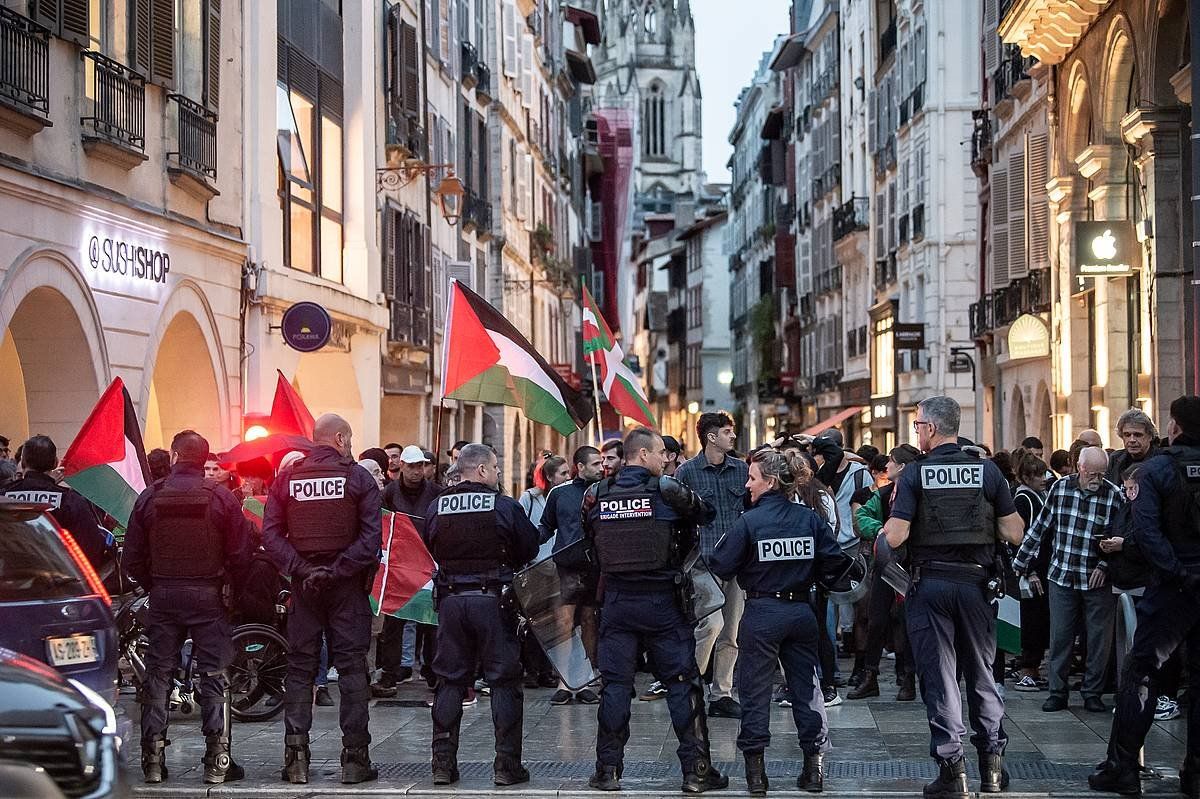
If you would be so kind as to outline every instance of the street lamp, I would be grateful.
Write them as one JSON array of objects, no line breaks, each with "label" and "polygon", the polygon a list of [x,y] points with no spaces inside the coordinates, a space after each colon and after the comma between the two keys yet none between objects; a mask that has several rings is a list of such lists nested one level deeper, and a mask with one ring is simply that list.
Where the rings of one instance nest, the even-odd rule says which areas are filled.
[{"label": "street lamp", "polygon": [[377,191],[396,191],[405,187],[422,175],[431,176],[435,170],[447,170],[434,192],[437,196],[443,216],[450,225],[456,225],[461,217],[462,211],[462,199],[466,191],[461,181],[455,174],[454,165],[450,163],[426,164],[418,158],[409,158],[402,161],[398,166],[381,168],[376,169]]},{"label": "street lamp", "polygon": [[435,192],[439,199],[439,204],[444,217],[449,225],[456,225],[461,217],[462,211],[462,200],[465,190],[461,180],[455,174],[452,167],[447,175],[442,178]]}]

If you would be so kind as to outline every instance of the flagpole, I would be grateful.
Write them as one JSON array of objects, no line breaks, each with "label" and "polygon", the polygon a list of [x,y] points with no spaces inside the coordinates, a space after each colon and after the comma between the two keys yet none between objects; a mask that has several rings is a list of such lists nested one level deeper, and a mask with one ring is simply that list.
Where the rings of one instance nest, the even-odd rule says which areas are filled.
[{"label": "flagpole", "polygon": [[444,403],[444,397],[439,398],[438,412],[435,423],[435,429],[434,440],[432,450],[434,453],[435,463],[440,460],[441,444],[441,431],[444,412],[445,408]]},{"label": "flagpole", "polygon": [[596,364],[595,353],[591,353],[589,359],[594,389],[593,395],[595,406],[595,414],[596,446],[599,447],[603,442],[603,431],[601,417],[600,391],[601,387],[598,381]]}]

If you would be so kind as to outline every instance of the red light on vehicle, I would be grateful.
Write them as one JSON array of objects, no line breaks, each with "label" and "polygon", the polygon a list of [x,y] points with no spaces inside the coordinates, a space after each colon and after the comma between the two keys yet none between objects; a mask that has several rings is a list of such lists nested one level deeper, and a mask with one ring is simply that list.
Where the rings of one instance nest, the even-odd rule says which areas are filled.
[{"label": "red light on vehicle", "polygon": [[108,607],[112,606],[111,597],[89,561],[70,533],[66,528],[59,527],[60,538],[77,566],[84,576],[91,590],[102,598]]}]

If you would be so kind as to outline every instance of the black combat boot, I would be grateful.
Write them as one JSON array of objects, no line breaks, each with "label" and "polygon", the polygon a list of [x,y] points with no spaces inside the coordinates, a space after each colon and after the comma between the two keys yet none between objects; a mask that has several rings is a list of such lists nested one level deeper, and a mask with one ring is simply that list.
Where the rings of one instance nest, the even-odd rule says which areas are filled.
[{"label": "black combat boot", "polygon": [[169,742],[163,736],[143,740],[141,760],[145,783],[155,784],[165,781],[168,777],[168,770],[165,763],[165,747]]},{"label": "black combat boot", "polygon": [[530,775],[528,771],[521,763],[519,759],[506,756],[497,756],[494,761],[494,784],[504,786],[524,783],[529,781]]},{"label": "black combat boot", "polygon": [[823,754],[818,752],[813,754],[806,754],[803,770],[797,781],[797,787],[801,790],[814,793],[823,792]]},{"label": "black combat boot", "polygon": [[[1131,769],[1124,769],[1118,762],[1107,760],[1098,765],[1096,771],[1088,777],[1089,787],[1093,790],[1104,792],[1112,792],[1124,795],[1137,796],[1141,794],[1141,784],[1139,771],[1135,768]],[[1182,771],[1181,773],[1181,789],[1183,786]]]},{"label": "black combat boot", "polygon": [[434,754],[431,765],[433,785],[450,785],[456,783],[460,778],[456,756],[449,754]]},{"label": "black combat boot", "polygon": [[593,790],[608,791],[616,791],[621,789],[620,780],[621,776],[620,771],[617,767],[597,765],[595,773],[589,779],[588,784]]},{"label": "black combat boot", "polygon": [[914,701],[916,697],[915,675],[909,674],[904,676],[900,680],[900,685],[896,697],[896,701]]},{"label": "black combat boot", "polygon": [[723,775],[712,766],[711,761],[707,758],[699,758],[684,775],[682,786],[682,791],[686,793],[701,793],[711,790],[718,790],[728,787],[729,782],[728,777]]},{"label": "black combat boot", "polygon": [[218,784],[237,781],[244,779],[245,775],[244,769],[231,758],[230,738],[219,735],[206,736],[206,751],[203,758],[204,768],[204,783],[209,784]]},{"label": "black combat boot", "polygon": [[378,778],[378,770],[371,764],[368,747],[362,746],[360,747],[348,748],[344,747],[341,754],[342,773],[341,780],[342,784],[355,784],[374,780]]},{"label": "black combat boot", "polygon": [[769,786],[765,768],[765,757],[763,752],[745,752],[745,773],[749,794],[757,796],[766,796]]},{"label": "black combat boot", "polygon": [[980,793],[995,793],[1007,790],[1010,780],[1008,772],[1003,766],[1003,755],[996,753],[979,753],[979,769],[981,778]]},{"label": "black combat boot", "polygon": [[308,734],[297,734],[293,735],[285,735],[285,760],[281,775],[282,780],[294,784],[306,784],[308,780],[308,772],[310,759],[309,738]]},{"label": "black combat boot", "polygon": [[851,700],[858,700],[868,698],[877,697],[881,694],[876,673],[872,671],[866,671],[855,689],[847,694],[847,698]]},{"label": "black combat boot", "polygon": [[952,760],[939,760],[939,774],[936,779],[924,787],[923,792],[925,799],[969,799],[964,760],[959,757]]}]

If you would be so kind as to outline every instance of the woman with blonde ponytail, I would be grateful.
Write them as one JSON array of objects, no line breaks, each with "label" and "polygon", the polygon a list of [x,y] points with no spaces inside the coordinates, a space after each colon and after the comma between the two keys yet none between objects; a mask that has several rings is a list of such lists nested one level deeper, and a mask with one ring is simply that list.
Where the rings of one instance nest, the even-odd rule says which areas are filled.
[{"label": "woman with blonde ponytail", "polygon": [[742,706],[741,727],[737,742],[745,757],[748,788],[753,795],[765,795],[768,785],[765,769],[765,749],[770,743],[769,716],[775,663],[781,663],[792,697],[792,709],[800,745],[805,754],[805,766],[797,781],[798,788],[811,792],[823,791],[823,755],[828,746],[828,726],[818,674],[818,622],[809,600],[817,580],[844,571],[847,559],[828,524],[809,507],[799,502],[812,472],[800,456],[765,450],[755,453],[751,461],[747,486],[753,505],[717,543],[708,567],[723,580],[736,578],[748,597],[738,636],[739,660],[736,680]]}]

